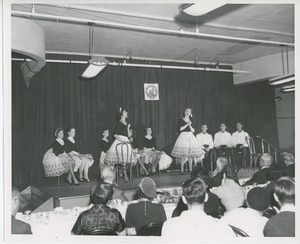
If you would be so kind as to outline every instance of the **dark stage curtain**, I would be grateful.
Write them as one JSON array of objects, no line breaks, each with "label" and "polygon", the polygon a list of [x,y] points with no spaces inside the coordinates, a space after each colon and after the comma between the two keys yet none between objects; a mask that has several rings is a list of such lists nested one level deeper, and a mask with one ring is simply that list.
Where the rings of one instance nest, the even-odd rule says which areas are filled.
[{"label": "dark stage curtain", "polygon": [[122,67],[108,67],[97,77],[88,81],[79,78],[85,66],[81,64],[48,63],[41,71],[32,78],[29,88],[26,88],[20,69],[20,63],[12,61],[12,173],[13,185],[24,186],[41,181],[44,177],[42,158],[54,139],[53,133],[57,126],[67,127],[71,126],[76,128],[76,140],[82,153],[91,153],[95,156],[94,171],[98,170],[100,132],[102,127],[109,127],[112,136],[116,122],[115,115],[119,106],[125,107],[129,114],[128,122],[133,125],[138,144],[141,145],[144,134],[143,127],[148,124],[152,125],[154,135],[157,139],[158,148],[160,149],[174,142],[178,135],[177,123],[187,106],[193,108],[193,120],[196,133],[200,132],[201,123],[207,123],[211,134],[217,133],[221,122],[225,122],[230,133],[234,132],[236,122],[241,121],[244,125],[244,129],[252,136],[261,135],[276,146],[278,145],[274,92],[272,88],[263,83],[254,84],[237,87],[233,86],[233,76],[229,73],[157,69],[153,70],[159,87],[160,101],[145,101],[143,87],[149,71],[148,83],[155,82],[148,68]]}]

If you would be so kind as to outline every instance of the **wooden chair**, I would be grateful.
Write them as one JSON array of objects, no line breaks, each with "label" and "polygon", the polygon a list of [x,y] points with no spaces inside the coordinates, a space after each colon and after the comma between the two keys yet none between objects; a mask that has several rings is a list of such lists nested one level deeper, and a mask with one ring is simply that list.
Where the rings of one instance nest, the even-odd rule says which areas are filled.
[{"label": "wooden chair", "polygon": [[230,226],[237,237],[249,237],[249,235],[244,231],[234,226],[230,225],[228,226]]},{"label": "wooden chair", "polygon": [[248,171],[248,173],[251,167],[252,167],[253,171],[257,166],[257,163],[259,158],[261,155],[260,153],[256,153],[255,145],[254,140],[250,137],[246,137],[246,140],[248,144],[249,148],[249,156],[250,158]]},{"label": "wooden chair", "polygon": [[[116,152],[118,160],[118,163],[114,165],[114,166],[116,170],[116,182],[118,186],[119,184],[119,178],[120,170],[128,170],[129,168],[129,181],[130,185],[133,185],[133,180],[132,169],[135,165],[132,149],[130,143],[126,142],[121,142],[123,143],[118,143],[116,146]],[[129,151],[130,148],[130,153],[128,153]]]},{"label": "wooden chair", "polygon": [[150,223],[145,225],[140,228],[137,234],[137,236],[161,236],[161,232],[163,224],[163,222],[159,222],[161,223]]}]

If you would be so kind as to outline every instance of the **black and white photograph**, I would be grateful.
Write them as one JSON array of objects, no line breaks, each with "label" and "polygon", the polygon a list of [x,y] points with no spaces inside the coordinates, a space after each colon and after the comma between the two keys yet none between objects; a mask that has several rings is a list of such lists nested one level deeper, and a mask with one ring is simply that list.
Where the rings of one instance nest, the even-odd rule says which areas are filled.
[{"label": "black and white photograph", "polygon": [[32,242],[165,243],[206,243],[273,242],[300,243],[299,220],[295,192],[298,167],[295,162],[297,144],[295,78],[300,63],[298,49],[294,47],[299,41],[300,1],[231,1],[221,0],[184,2],[180,1],[96,1],[2,0],[2,106],[3,194],[3,242]]}]

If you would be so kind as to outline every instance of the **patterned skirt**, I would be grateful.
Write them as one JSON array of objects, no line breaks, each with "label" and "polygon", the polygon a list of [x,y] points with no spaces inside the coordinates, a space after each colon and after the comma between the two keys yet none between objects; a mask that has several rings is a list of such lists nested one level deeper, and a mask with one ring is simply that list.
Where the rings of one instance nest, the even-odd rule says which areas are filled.
[{"label": "patterned skirt", "polygon": [[[136,163],[136,160],[134,154],[133,154],[131,145],[129,142],[129,138],[121,135],[117,135],[125,142],[128,142],[128,144],[124,145],[118,145],[120,142],[120,141],[116,139],[106,153],[105,161],[105,164],[113,166],[114,165],[118,163],[125,164],[123,163],[134,164]],[[116,148],[117,144],[118,146],[116,151]]]},{"label": "patterned skirt", "polygon": [[76,171],[80,168],[81,164],[88,164],[88,168],[89,167],[94,163],[94,159],[93,159],[92,155],[88,154],[69,154],[73,159],[75,161],[74,172],[78,172]]},{"label": "patterned skirt", "polygon": [[141,151],[141,160],[142,160],[144,164],[148,164],[153,162],[153,160],[161,158],[160,157],[160,152],[156,151],[157,150],[153,151],[152,149],[144,148],[145,149]]},{"label": "patterned skirt", "polygon": [[197,140],[192,132],[181,132],[176,141],[172,151],[171,155],[177,158],[186,158],[190,157],[202,159],[204,158],[204,151],[199,144]]},{"label": "patterned skirt", "polygon": [[74,163],[73,159],[66,154],[61,154],[57,156],[53,153],[53,149],[51,147],[45,154],[43,158],[43,163],[46,177],[53,177],[60,176],[64,174],[69,172],[69,167],[70,163]]}]

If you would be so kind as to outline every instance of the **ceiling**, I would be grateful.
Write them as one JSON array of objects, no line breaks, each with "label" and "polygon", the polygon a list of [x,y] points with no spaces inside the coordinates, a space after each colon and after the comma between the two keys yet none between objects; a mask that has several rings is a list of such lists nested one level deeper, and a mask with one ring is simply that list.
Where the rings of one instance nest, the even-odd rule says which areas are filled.
[{"label": "ceiling", "polygon": [[[79,5],[71,4],[66,5],[20,4],[12,4],[12,15],[17,16],[13,11],[31,12],[34,5],[34,12],[38,14],[60,16],[53,19],[43,16],[26,16],[22,14],[16,14],[21,18],[30,18],[37,23],[45,30],[46,40],[46,53],[56,53],[89,55],[89,28],[87,22],[83,23],[82,19],[97,21],[94,30],[94,38],[95,42],[94,53],[108,57],[126,57],[130,56],[134,59],[159,60],[185,62],[194,62],[196,54],[200,62],[209,63],[217,57],[221,64],[233,64],[258,57],[281,52],[281,46],[277,44],[265,44],[258,41],[254,42],[239,40],[227,40],[223,38],[187,36],[174,33],[168,34],[143,30],[132,30],[132,26],[152,27],[170,30],[174,32],[182,31],[196,33],[196,20],[198,27],[199,33],[219,35],[231,38],[232,37],[245,38],[294,44],[294,4],[228,4],[216,9],[205,15],[196,18],[179,11],[178,4],[83,4]],[[102,22],[110,22],[118,25],[129,24],[130,28],[120,26],[116,27]],[[78,19],[79,22],[70,21],[69,17]],[[293,45],[289,45],[289,50],[294,50]],[[68,17],[65,21],[61,17]]]}]

